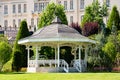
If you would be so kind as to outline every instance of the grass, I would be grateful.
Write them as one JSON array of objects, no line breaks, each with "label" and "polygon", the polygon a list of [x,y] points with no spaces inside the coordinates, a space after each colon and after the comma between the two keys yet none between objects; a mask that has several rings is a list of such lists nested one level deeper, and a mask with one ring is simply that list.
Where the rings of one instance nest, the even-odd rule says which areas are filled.
[{"label": "grass", "polygon": [[120,73],[0,73],[0,80],[120,80]]}]

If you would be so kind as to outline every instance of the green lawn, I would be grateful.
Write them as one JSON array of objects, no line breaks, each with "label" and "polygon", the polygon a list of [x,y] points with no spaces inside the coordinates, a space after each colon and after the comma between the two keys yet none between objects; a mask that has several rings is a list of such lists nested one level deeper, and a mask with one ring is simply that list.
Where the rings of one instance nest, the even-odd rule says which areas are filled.
[{"label": "green lawn", "polygon": [[0,73],[0,80],[120,80],[120,73],[32,73],[34,74],[30,73]]}]

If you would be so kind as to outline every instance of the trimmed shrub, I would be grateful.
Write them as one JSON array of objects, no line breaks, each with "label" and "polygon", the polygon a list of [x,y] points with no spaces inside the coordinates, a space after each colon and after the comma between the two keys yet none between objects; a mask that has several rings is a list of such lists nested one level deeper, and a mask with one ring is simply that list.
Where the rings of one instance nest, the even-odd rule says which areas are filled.
[{"label": "trimmed shrub", "polygon": [[13,63],[13,70],[17,71],[17,72],[21,70],[22,66],[23,61],[22,63],[22,61],[23,57],[21,52],[17,50],[14,52]]},{"label": "trimmed shrub", "polygon": [[[17,58],[14,58],[15,56],[14,55],[17,55],[15,54],[16,50],[21,51],[21,55],[22,55],[21,57],[22,57],[20,61],[22,61],[21,65],[22,64],[22,67],[27,67],[27,50],[26,50],[26,46],[25,45],[20,45],[18,44],[18,40],[19,40],[28,36],[30,36],[30,34],[27,26],[27,22],[25,20],[22,21],[20,25],[20,28],[17,34],[17,37],[16,37],[15,43],[13,48],[13,59],[14,59],[13,62],[15,62],[16,61],[18,63],[20,62],[18,60],[16,60]],[[13,64],[14,66],[13,67],[15,67],[16,64],[14,65],[14,63]],[[13,68],[13,69],[15,69]],[[15,60],[15,61],[14,60]],[[17,66],[16,67],[17,67]]]},{"label": "trimmed shrub", "polygon": [[89,36],[95,34],[97,34],[99,30],[99,26],[97,22],[89,22],[87,23],[86,23],[82,29],[82,34],[85,36]]}]

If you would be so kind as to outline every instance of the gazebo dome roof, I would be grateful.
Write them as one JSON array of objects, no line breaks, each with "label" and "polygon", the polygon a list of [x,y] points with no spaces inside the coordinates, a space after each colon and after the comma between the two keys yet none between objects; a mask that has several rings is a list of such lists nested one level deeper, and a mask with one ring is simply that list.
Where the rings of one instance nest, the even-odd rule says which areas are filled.
[{"label": "gazebo dome roof", "polygon": [[57,41],[62,42],[83,42],[92,43],[96,43],[95,41],[91,40],[90,39],[86,37],[81,35],[78,31],[73,28],[63,24],[62,25],[59,19],[55,19],[52,24],[49,25],[42,28],[41,28],[34,33],[34,34],[30,36],[25,38],[18,41],[19,44],[25,44],[35,42],[59,42]]}]

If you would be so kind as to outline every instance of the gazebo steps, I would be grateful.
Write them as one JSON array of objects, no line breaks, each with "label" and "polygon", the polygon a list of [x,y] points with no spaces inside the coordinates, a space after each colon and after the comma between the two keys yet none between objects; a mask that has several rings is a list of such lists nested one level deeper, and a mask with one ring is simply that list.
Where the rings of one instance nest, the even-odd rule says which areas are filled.
[{"label": "gazebo steps", "polygon": [[74,67],[69,67],[69,72],[71,73],[75,73],[79,71]]},{"label": "gazebo steps", "polygon": [[[41,67],[37,68],[29,68],[27,72],[46,72],[55,73],[53,72],[65,73],[64,69],[63,68],[63,67],[58,68],[46,67]],[[75,69],[77,68],[71,67],[69,67],[69,71],[70,73],[79,72]]]}]

